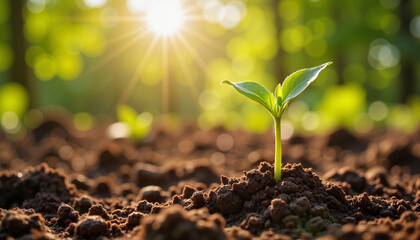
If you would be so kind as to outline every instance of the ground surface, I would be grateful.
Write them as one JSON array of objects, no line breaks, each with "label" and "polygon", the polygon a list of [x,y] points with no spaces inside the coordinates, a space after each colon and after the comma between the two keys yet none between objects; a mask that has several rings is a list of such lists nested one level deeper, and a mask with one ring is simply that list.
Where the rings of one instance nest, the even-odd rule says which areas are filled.
[{"label": "ground surface", "polygon": [[356,136],[342,129],[321,137],[303,137],[295,136],[284,142],[282,181],[276,183],[273,178],[273,169],[271,162],[273,158],[274,138],[271,134],[253,135],[239,131],[229,132],[221,128],[208,131],[199,130],[192,124],[173,129],[156,128],[146,141],[135,143],[128,140],[106,140],[101,129],[84,134],[75,132],[62,121],[48,120],[35,130],[29,131],[24,139],[14,142],[0,134],[0,239],[18,238],[23,239],[92,239],[111,238],[134,239],[330,239],[420,239],[420,130],[408,136],[390,130],[373,132],[362,136]]}]

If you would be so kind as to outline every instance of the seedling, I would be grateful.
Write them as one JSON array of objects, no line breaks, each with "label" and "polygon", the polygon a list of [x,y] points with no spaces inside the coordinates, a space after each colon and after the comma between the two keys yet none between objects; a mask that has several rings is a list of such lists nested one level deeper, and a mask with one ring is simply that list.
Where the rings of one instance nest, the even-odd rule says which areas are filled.
[{"label": "seedling", "polygon": [[280,82],[273,93],[268,91],[265,87],[255,82],[249,81],[234,83],[224,79],[221,83],[226,83],[232,85],[239,93],[261,104],[266,109],[267,109],[274,119],[275,129],[275,154],[274,177],[278,182],[281,178],[281,117],[288,105],[289,101],[296,97],[306,89],[310,83],[314,81],[322,70],[333,62],[328,62],[316,67],[298,70],[290,75],[284,80],[283,85]]},{"label": "seedling", "polygon": [[147,137],[151,130],[153,121],[153,117],[149,112],[144,112],[139,114],[131,107],[127,105],[122,104],[117,106],[117,116],[120,123],[124,124],[128,131],[129,137],[130,137],[136,140],[142,140]]}]

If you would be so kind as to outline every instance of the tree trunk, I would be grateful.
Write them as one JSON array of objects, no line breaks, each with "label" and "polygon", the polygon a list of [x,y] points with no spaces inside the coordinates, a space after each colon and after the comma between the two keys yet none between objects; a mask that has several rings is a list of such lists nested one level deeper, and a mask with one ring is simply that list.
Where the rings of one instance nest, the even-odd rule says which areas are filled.
[{"label": "tree trunk", "polygon": [[[342,50],[346,48],[345,43],[342,42],[344,41],[340,41],[334,52],[335,56],[334,57],[334,67],[336,68],[338,75],[337,73],[338,79],[337,83],[338,85],[342,85],[344,84],[344,80],[343,76],[345,63],[344,58],[345,51]],[[332,17],[334,21],[334,22],[339,23],[343,22],[342,19],[341,15],[341,11],[342,7],[340,2],[338,1],[333,1],[333,10]]]},{"label": "tree trunk", "polygon": [[[412,95],[416,94],[415,73],[414,62],[414,58],[410,57],[410,53],[406,53],[403,49],[401,56],[401,69],[400,74],[401,78],[400,83],[401,83],[400,102],[405,103],[408,97]],[[400,5],[399,14],[400,19],[401,23],[400,33],[403,37],[412,41],[412,37],[410,33],[410,22],[413,16],[409,0],[402,0]]]},{"label": "tree trunk", "polygon": [[12,66],[11,73],[11,81],[21,84],[27,91],[29,96],[29,107],[33,107],[36,105],[34,93],[33,88],[33,83],[30,79],[28,67],[25,60],[25,56],[27,45],[23,32],[24,26],[24,21],[22,13],[24,7],[26,2],[25,0],[12,0],[14,1],[9,1],[11,5],[11,20],[10,18],[12,36],[11,43],[14,55],[14,62]]},{"label": "tree trunk", "polygon": [[274,12],[275,20],[274,18],[276,29],[276,38],[278,42],[278,48],[277,53],[274,59],[273,60],[273,73],[275,77],[275,79],[278,79],[279,83],[286,77],[285,72],[284,74],[283,61],[284,51],[282,51],[282,48],[280,42],[280,35],[282,27],[282,23],[279,14],[278,7],[279,1],[272,1],[272,5],[271,8]]}]

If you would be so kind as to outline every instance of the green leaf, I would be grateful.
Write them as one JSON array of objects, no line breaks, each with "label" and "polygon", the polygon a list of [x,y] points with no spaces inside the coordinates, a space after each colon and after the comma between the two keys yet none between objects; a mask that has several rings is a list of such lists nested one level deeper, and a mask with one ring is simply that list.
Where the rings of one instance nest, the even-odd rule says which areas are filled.
[{"label": "green leaf", "polygon": [[127,105],[122,104],[117,106],[117,114],[118,120],[125,123],[131,127],[133,127],[136,125],[137,113],[134,109]]},{"label": "green leaf", "polygon": [[277,100],[277,104],[280,106],[282,106],[283,100],[281,89],[281,83],[279,83],[276,88],[274,92],[274,96]]},{"label": "green leaf", "polygon": [[289,101],[294,98],[306,89],[309,84],[315,80],[320,72],[329,65],[333,62],[328,62],[314,68],[302,69],[293,73],[286,78],[281,88],[282,96],[283,97],[282,108]]},{"label": "green leaf", "polygon": [[272,93],[267,90],[266,88],[259,84],[258,83],[249,81],[243,82],[234,83],[227,80],[224,80],[220,83],[222,84],[224,83],[232,85],[238,92],[247,97],[259,103],[263,106],[274,116],[276,115],[276,102]]}]

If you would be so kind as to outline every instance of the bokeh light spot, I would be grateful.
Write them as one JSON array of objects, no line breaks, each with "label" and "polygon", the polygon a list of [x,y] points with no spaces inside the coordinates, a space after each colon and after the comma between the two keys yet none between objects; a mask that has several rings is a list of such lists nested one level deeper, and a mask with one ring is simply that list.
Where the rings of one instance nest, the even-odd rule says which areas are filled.
[{"label": "bokeh light spot", "polygon": [[418,15],[412,19],[410,23],[410,30],[411,34],[417,38],[420,38],[420,15]]},{"label": "bokeh light spot", "polygon": [[302,124],[303,128],[307,131],[312,131],[316,130],[319,126],[320,122],[320,118],[316,112],[312,112],[310,111],[305,113],[304,113],[302,117]]},{"label": "bokeh light spot", "polygon": [[19,119],[16,113],[11,111],[6,111],[8,112],[3,113],[1,117],[1,123],[3,128],[7,131],[13,130],[17,128],[19,125]]},{"label": "bokeh light spot", "polygon": [[398,48],[388,42],[387,40],[383,39],[376,39],[370,44],[370,48],[368,56],[368,61],[370,65],[374,68],[378,70],[380,70],[396,66],[399,62],[400,58],[400,52]]},{"label": "bokeh light spot", "polygon": [[304,38],[302,34],[298,29],[294,28],[290,29],[288,29],[283,31],[280,36],[283,49],[288,52],[293,53],[294,53],[300,50],[304,44]]},{"label": "bokeh light spot", "polygon": [[364,112],[360,112],[362,113],[357,114],[354,119],[354,130],[359,133],[366,133],[372,130],[374,124],[373,123],[373,122],[368,114]]},{"label": "bokeh light spot", "polygon": [[34,67],[35,61],[37,57],[41,55],[46,54],[44,50],[44,49],[37,45],[34,45],[27,50],[25,54],[25,60],[29,67]]},{"label": "bokeh light spot", "polygon": [[241,13],[239,9],[236,6],[232,5],[227,5],[222,8],[221,8],[218,16],[218,20],[221,25],[225,28],[229,29],[233,28],[237,26],[241,19]]},{"label": "bokeh light spot", "polygon": [[33,13],[38,13],[42,12],[45,8],[46,4],[46,0],[31,0],[27,1],[26,5],[29,11]]},{"label": "bokeh light spot", "polygon": [[100,55],[105,51],[106,45],[106,40],[103,32],[99,29],[91,26],[85,25],[86,26],[82,26],[77,29],[78,33],[78,37],[77,42],[70,43],[72,44],[76,44],[75,47],[81,47],[84,53],[88,56],[92,57],[96,57]]},{"label": "bokeh light spot", "polygon": [[82,71],[83,65],[82,59],[79,54],[70,54],[63,49],[57,49],[54,53],[54,58],[56,59],[57,67],[57,76],[64,80],[72,80],[79,76],[80,72]]},{"label": "bokeh light spot", "polygon": [[392,106],[389,110],[389,117],[386,119],[388,124],[400,130],[408,133],[409,132],[414,130],[414,128],[418,126],[418,122],[411,122],[412,116],[413,113],[407,105],[400,104],[398,105]]},{"label": "bokeh light spot", "polygon": [[36,76],[41,80],[46,81],[50,80],[55,77],[55,76],[57,72],[57,67],[55,61],[51,56],[47,55],[41,55],[35,60],[34,71]]},{"label": "bokeh light spot", "polygon": [[293,0],[285,0],[283,1],[279,1],[278,9],[280,18],[284,19],[282,20],[290,21],[295,19],[298,17],[299,17],[301,10],[298,2]]},{"label": "bokeh light spot", "polygon": [[390,34],[394,34],[398,32],[400,28],[400,20],[398,16],[394,14],[387,14],[383,16],[380,23],[381,25],[381,27],[385,33]]},{"label": "bokeh light spot", "polygon": [[0,86],[0,115],[5,112],[10,111],[15,112],[18,116],[22,116],[23,114],[26,110],[28,106],[28,98],[29,100],[28,94],[25,88],[21,85],[17,83],[7,83],[2,86]]},{"label": "bokeh light spot", "polygon": [[131,12],[135,13],[139,13],[142,12],[146,10],[148,5],[150,1],[151,0],[127,0],[126,5],[127,3],[127,7]]},{"label": "bokeh light spot", "polygon": [[289,108],[287,108],[286,113],[290,118],[292,120],[296,122],[298,122],[302,117],[304,113],[308,111],[308,106],[305,102],[297,100],[292,102],[291,101]]},{"label": "bokeh light spot", "polygon": [[216,140],[216,144],[219,150],[222,151],[226,152],[232,149],[234,145],[234,140],[232,136],[228,134],[224,133],[218,136]]},{"label": "bokeh light spot", "polygon": [[153,115],[151,113],[147,112],[143,112],[137,116],[137,123],[142,126],[145,127],[150,127],[153,122]]},{"label": "bokeh light spot", "polygon": [[370,118],[375,121],[381,121],[385,119],[388,113],[388,108],[386,104],[384,102],[380,101],[374,101],[369,107],[368,113]]},{"label": "bokeh light spot", "polygon": [[83,0],[84,4],[89,7],[92,8],[99,8],[104,6],[107,2],[107,0]]},{"label": "bokeh light spot", "polygon": [[282,140],[286,140],[290,139],[293,135],[294,131],[294,127],[293,126],[290,122],[286,120],[282,120],[281,123],[281,138]]},{"label": "bokeh light spot", "polygon": [[45,37],[47,34],[48,30],[49,18],[47,13],[45,12],[40,12],[42,13],[34,14],[27,14],[26,19],[24,27],[24,33],[27,40],[32,43],[38,43],[42,41]]},{"label": "bokeh light spot", "polygon": [[211,23],[217,23],[219,20],[219,16],[220,12],[223,7],[223,4],[217,0],[209,0],[204,6],[203,11],[203,15],[205,20]]},{"label": "bokeh light spot", "polygon": [[92,115],[88,113],[84,112],[80,113],[79,113],[74,116],[73,121],[74,126],[79,130],[84,131],[88,130],[93,126],[94,120]]}]

